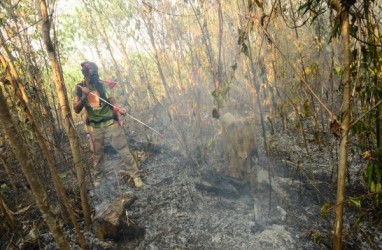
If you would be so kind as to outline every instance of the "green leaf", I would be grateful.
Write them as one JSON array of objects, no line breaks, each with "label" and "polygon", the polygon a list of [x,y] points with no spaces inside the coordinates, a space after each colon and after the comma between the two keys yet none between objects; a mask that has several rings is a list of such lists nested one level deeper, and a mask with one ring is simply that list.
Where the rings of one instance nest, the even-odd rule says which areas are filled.
[{"label": "green leaf", "polygon": [[1,191],[6,191],[8,189],[8,185],[4,183],[2,185],[1,183],[0,190]]},{"label": "green leaf", "polygon": [[333,27],[331,31],[329,42],[331,42],[333,38],[338,37],[341,33],[341,23],[339,19],[340,18],[337,18],[334,23]]},{"label": "green leaf", "polygon": [[321,235],[319,233],[315,233],[311,236],[313,236],[313,240],[315,244],[319,244],[321,240]]},{"label": "green leaf", "polygon": [[337,66],[332,69],[334,75],[339,76],[341,76],[343,73],[343,71],[341,67],[339,66]]},{"label": "green leaf", "polygon": [[377,203],[378,205],[382,204],[382,193],[378,193],[380,194],[377,194]]},{"label": "green leaf", "polygon": [[321,208],[321,216],[325,218],[327,217],[329,209],[330,209],[330,205],[327,203],[325,203]]},{"label": "green leaf", "polygon": [[361,224],[364,220],[365,219],[365,215],[363,214],[361,214],[357,219],[355,222],[356,226],[357,225]]},{"label": "green leaf", "polygon": [[376,167],[375,165],[375,172],[377,179],[378,182],[380,182],[382,177],[382,173],[380,168],[381,167],[377,165]]},{"label": "green leaf", "polygon": [[350,197],[349,200],[349,202],[359,208],[361,208],[361,200],[360,198]]},{"label": "green leaf", "polygon": [[63,172],[58,174],[60,178],[65,178],[67,176],[67,172]]},{"label": "green leaf", "polygon": [[379,181],[376,185],[376,192],[379,193],[382,191],[382,187],[380,182]]},{"label": "green leaf", "polygon": [[369,187],[371,192],[375,192],[376,190],[376,185],[374,181],[371,181],[371,183]]}]

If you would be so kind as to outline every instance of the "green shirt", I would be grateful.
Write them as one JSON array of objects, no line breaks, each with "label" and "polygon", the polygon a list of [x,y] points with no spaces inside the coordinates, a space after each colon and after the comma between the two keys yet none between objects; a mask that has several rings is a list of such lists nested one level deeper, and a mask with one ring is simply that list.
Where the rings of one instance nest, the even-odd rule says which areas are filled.
[{"label": "green shirt", "polygon": [[[87,86],[91,92],[89,93],[85,102],[85,108],[87,112],[87,122],[91,127],[96,128],[106,127],[114,123],[114,117],[112,109],[109,104],[105,103],[104,101],[99,98],[99,94],[94,86]],[[107,101],[111,95],[110,90],[107,86],[104,86],[105,96]],[[77,96],[81,97],[83,92],[77,90]],[[83,82],[82,84],[77,84],[80,86],[84,86]],[[76,87],[79,88],[81,87]]]}]

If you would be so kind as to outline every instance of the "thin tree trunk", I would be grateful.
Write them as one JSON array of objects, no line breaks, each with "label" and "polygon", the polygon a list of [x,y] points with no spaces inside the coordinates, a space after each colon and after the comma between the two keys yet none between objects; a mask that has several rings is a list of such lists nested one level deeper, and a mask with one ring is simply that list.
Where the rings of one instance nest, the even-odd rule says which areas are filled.
[{"label": "thin tree trunk", "polygon": [[222,70],[222,49],[223,25],[223,18],[221,2],[220,0],[217,1],[218,7],[218,18],[219,22],[218,24],[219,28],[218,39],[218,59],[217,72],[217,76],[215,80],[215,89],[217,95],[219,91],[219,89],[223,81]]},{"label": "thin tree trunk", "polygon": [[[65,211],[67,211],[68,214],[77,233],[81,247],[86,248],[85,240],[80,230],[77,222],[72,208],[68,198],[67,197],[63,186],[60,178],[55,167],[54,163],[43,136],[38,128],[38,124],[36,123],[29,106],[23,98],[21,94],[16,95],[32,127],[41,148],[44,156],[47,161],[48,166],[57,192],[59,196],[61,201],[63,202]],[[17,86],[21,86],[17,82],[18,76],[12,76],[10,72],[6,72],[8,80],[10,81],[15,93],[21,93]],[[8,68],[3,58],[2,61],[4,68]]]},{"label": "thin tree trunk", "polygon": [[80,190],[81,204],[82,207],[85,225],[87,227],[91,224],[90,210],[87,194],[87,190],[86,183],[83,171],[83,165],[79,148],[79,142],[76,136],[73,120],[69,106],[69,102],[67,98],[66,89],[64,82],[63,76],[56,54],[53,44],[50,37],[50,22],[49,18],[46,4],[45,0],[39,0],[40,6],[40,14],[43,21],[42,26],[42,30],[45,44],[48,54],[51,65],[56,86],[56,89],[61,109],[61,113],[64,124],[65,129],[68,135],[75,169],[76,169],[77,179],[80,186]]},{"label": "thin tree trunk", "polygon": [[155,45],[155,40],[153,32],[152,15],[151,11],[147,16],[148,18],[147,22],[146,20],[145,22],[148,32],[148,34],[150,38],[151,44],[154,50],[154,55],[156,64],[165,90],[167,98],[171,101],[173,99],[170,93],[169,87],[166,79],[164,74],[162,66],[160,62],[159,53],[156,44]]},{"label": "thin tree trunk", "polygon": [[[212,75],[216,94],[218,94],[218,92],[220,84],[219,79],[216,68],[216,64],[214,59],[213,50],[211,44],[211,40],[209,34],[206,20],[204,20],[203,24],[202,24],[199,16],[191,0],[190,2],[189,2],[193,11],[199,27],[202,33],[203,43],[205,46],[210,68],[209,69]],[[219,37],[221,33],[222,34],[223,29],[219,26]],[[219,15],[219,25],[222,20]],[[221,5],[220,1],[219,1],[218,5]],[[222,45],[220,44],[219,48]],[[220,38],[219,43],[221,40]],[[221,6],[218,7],[221,8]],[[222,22],[221,25],[223,25]]]},{"label": "thin tree trunk", "polygon": [[339,162],[337,178],[337,194],[335,216],[334,235],[332,245],[333,249],[337,250],[341,249],[343,220],[343,213],[345,198],[345,187],[347,167],[348,149],[348,134],[350,129],[351,109],[351,86],[350,77],[351,79],[350,70],[350,48],[349,25],[349,16],[348,9],[343,9],[341,13],[341,31],[343,39],[344,67],[345,77],[343,93],[343,103],[341,112],[343,116],[341,124],[341,136],[339,152]]},{"label": "thin tree trunk", "polygon": [[[367,39],[369,43],[368,47],[369,54],[368,56],[370,61],[369,63],[375,69],[379,69],[379,61],[377,47],[374,45],[377,44],[375,37],[374,25],[370,19],[370,0],[365,0],[363,6],[364,6],[366,23],[367,29]],[[377,148],[382,148],[382,106],[381,104],[377,106],[376,115],[376,130]],[[375,93],[375,103],[378,103],[382,98],[382,93],[379,81],[378,80],[378,74],[373,74],[372,81],[376,89]]]},{"label": "thin tree trunk", "polygon": [[0,123],[4,130],[9,142],[15,150],[15,154],[21,166],[22,171],[28,182],[31,188],[33,195],[45,221],[49,228],[57,244],[60,249],[70,249],[69,244],[62,230],[59,226],[60,224],[51,210],[49,203],[48,195],[41,181],[34,168],[33,156],[29,153],[30,151],[23,142],[19,132],[11,121],[12,119],[2,91],[0,91]]},{"label": "thin tree trunk", "polygon": [[[17,14],[14,12],[14,8],[11,3],[5,3],[5,9],[7,10],[8,16],[12,17],[15,29],[15,33],[17,32],[18,43],[20,48],[20,55],[25,63],[22,70],[25,72],[23,79],[19,76],[13,75],[18,82],[17,85],[21,90],[25,86],[26,89],[33,90],[32,102],[28,103],[28,108],[34,117],[41,117],[43,120],[39,122],[39,131],[44,131],[45,137],[49,139],[55,140],[55,145],[58,145],[55,136],[57,133],[57,127],[53,121],[53,115],[51,109],[47,101],[47,96],[42,83],[42,74],[31,51],[32,47],[30,37],[20,32],[27,29],[24,18],[16,18]],[[1,31],[1,39],[5,45],[4,38],[9,36],[9,32],[4,27]],[[6,56],[9,60],[11,62],[15,60],[4,46]],[[8,63],[13,67],[13,63]],[[57,151],[57,146],[53,150]],[[32,83],[35,88],[31,87]],[[17,72],[12,71],[13,74]]]}]

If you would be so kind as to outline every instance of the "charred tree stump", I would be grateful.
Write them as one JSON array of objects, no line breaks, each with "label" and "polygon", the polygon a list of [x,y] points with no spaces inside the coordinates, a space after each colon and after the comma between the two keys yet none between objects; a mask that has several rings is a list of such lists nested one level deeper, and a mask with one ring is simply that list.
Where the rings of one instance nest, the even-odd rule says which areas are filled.
[{"label": "charred tree stump", "polygon": [[111,203],[101,212],[94,218],[93,225],[93,230],[94,232],[100,240],[104,240],[109,239],[118,240],[126,236],[127,239],[131,239],[138,238],[144,235],[144,228],[137,225],[130,220],[128,213],[126,209],[129,206],[133,204],[136,199],[135,195],[129,194],[125,196],[117,198]]}]

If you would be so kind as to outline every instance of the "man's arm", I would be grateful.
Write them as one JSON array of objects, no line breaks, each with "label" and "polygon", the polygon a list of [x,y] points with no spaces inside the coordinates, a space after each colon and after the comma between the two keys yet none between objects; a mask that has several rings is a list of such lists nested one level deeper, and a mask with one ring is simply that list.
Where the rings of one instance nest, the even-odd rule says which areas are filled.
[{"label": "man's arm", "polygon": [[[85,105],[87,97],[87,96],[89,92],[88,88],[84,87],[79,87],[81,86],[77,85],[77,88],[81,88],[80,91],[76,91],[77,93],[74,98],[73,101],[73,105],[75,113],[80,113]],[[81,94],[81,98],[80,96]]]},{"label": "man's arm", "polygon": [[117,106],[116,101],[117,100],[113,97],[111,97],[108,99],[109,103],[113,105],[113,112],[118,113],[116,114],[120,113],[122,115],[126,115],[126,110],[125,108],[121,108]]}]

